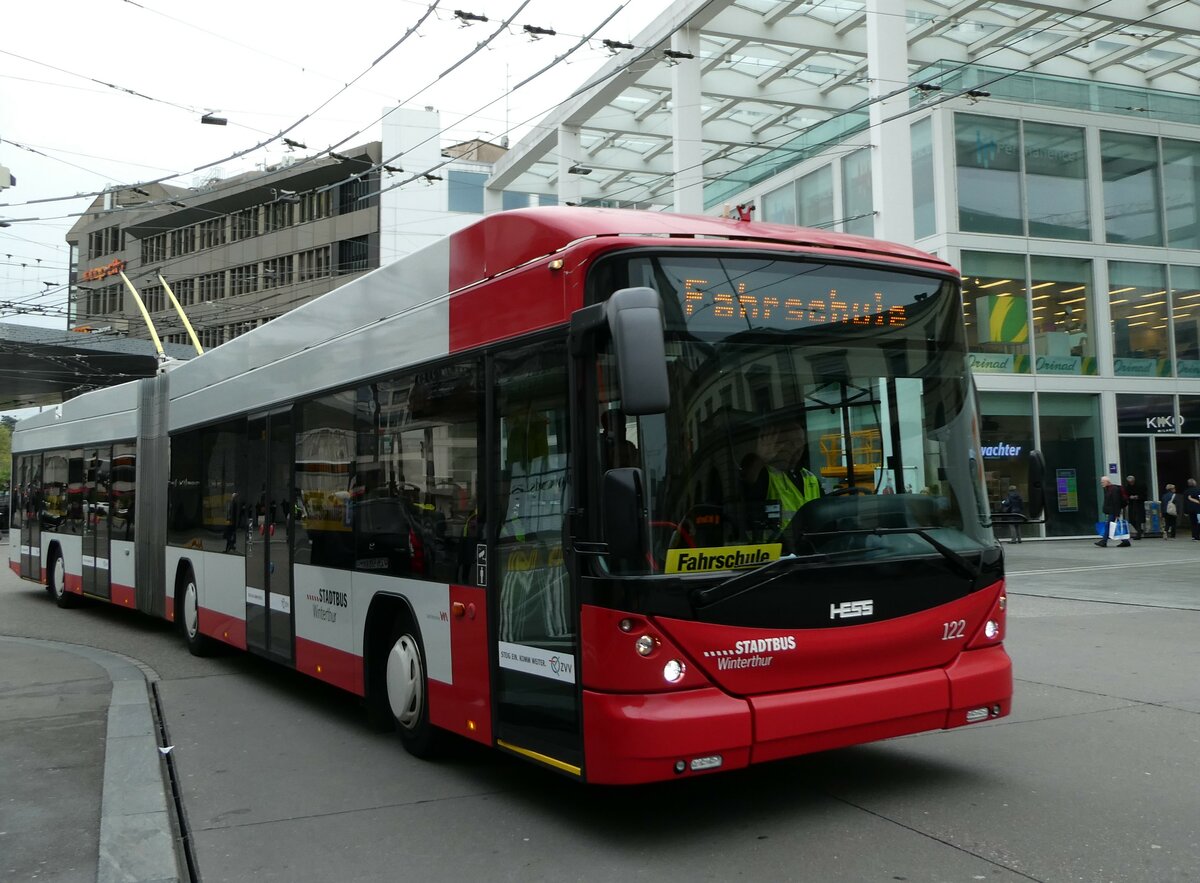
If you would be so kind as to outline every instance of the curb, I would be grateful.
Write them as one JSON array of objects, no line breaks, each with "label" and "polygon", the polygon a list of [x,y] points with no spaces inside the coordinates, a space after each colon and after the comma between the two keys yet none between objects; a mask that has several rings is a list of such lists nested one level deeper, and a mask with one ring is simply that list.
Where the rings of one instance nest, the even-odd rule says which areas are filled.
[{"label": "curb", "polygon": [[112,683],[106,734],[97,873],[97,883],[164,883],[181,880],[175,846],[175,836],[168,807],[167,791],[148,693],[148,680],[157,680],[157,675],[146,667],[118,654],[81,645],[0,635],[0,641],[28,644],[81,656],[105,669]]}]

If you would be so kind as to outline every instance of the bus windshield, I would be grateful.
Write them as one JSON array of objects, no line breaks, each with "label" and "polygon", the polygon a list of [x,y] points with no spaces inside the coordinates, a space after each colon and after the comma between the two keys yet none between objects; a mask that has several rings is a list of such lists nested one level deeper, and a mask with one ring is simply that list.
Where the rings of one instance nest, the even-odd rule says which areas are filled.
[{"label": "bus windshield", "polygon": [[752,567],[790,556],[871,560],[938,554],[935,546],[967,554],[992,545],[974,399],[967,366],[957,281],[950,277],[776,255],[727,257],[690,254],[629,257],[627,284],[654,288],[662,296],[671,397],[667,414],[635,418],[621,414],[611,353],[601,353],[599,437],[604,468],[641,468],[649,512],[650,554],[610,566],[622,573],[704,573]]}]

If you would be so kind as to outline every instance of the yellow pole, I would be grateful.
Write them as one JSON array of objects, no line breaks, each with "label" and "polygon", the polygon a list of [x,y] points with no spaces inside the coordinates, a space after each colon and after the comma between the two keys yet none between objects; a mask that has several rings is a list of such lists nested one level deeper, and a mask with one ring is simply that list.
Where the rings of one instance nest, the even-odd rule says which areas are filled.
[{"label": "yellow pole", "polygon": [[123,271],[119,271],[119,274],[133,296],[134,300],[140,311],[159,356],[165,356],[164,351],[154,325],[142,299],[137,290]]},{"label": "yellow pole", "polygon": [[204,351],[196,335],[190,322],[183,309],[166,280],[160,273],[158,277],[164,288],[170,301],[180,318],[198,354],[202,355]]}]

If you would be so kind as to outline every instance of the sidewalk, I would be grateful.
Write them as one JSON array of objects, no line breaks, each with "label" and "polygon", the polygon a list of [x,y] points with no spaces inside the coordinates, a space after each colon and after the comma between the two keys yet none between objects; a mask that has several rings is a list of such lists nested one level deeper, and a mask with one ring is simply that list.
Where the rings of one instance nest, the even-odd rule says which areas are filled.
[{"label": "sidewalk", "polygon": [[102,883],[150,883],[180,880],[165,772],[155,732],[146,672],[119,655],[84,646],[0,636],[0,765],[4,783],[0,793],[0,879],[13,880],[98,881]]}]

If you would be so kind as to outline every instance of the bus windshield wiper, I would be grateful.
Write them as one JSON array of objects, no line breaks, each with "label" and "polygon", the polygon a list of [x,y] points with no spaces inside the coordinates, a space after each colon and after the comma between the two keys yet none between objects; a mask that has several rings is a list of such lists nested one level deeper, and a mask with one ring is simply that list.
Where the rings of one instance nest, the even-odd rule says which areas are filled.
[{"label": "bus windshield wiper", "polygon": [[974,581],[981,574],[981,567],[974,564],[968,559],[932,536],[925,527],[898,527],[892,528],[876,527],[872,528],[806,534],[807,538],[855,535],[870,535],[879,536],[903,534],[916,535],[926,542],[940,554],[959,572]]},{"label": "bus windshield wiper", "polygon": [[[699,609],[709,607],[770,583],[791,572],[794,565],[828,561],[830,556],[823,553],[802,555],[790,555],[773,560],[747,571],[738,574],[716,585],[694,591],[691,596],[693,607]],[[766,578],[768,571],[780,571]]]}]

